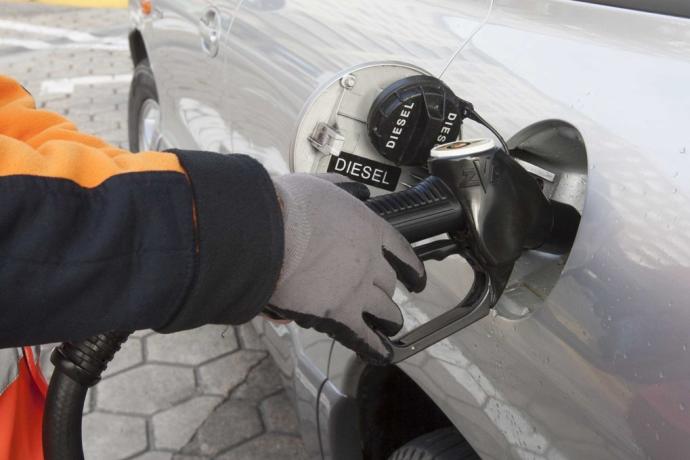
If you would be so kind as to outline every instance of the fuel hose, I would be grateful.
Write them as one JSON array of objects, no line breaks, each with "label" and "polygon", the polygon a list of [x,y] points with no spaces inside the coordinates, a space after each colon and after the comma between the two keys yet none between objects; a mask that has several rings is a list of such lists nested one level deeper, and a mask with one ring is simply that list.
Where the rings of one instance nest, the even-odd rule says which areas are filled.
[{"label": "fuel hose", "polygon": [[49,386],[43,422],[43,450],[45,460],[84,460],[82,441],[82,415],[84,403],[88,388],[98,383],[109,362],[127,339],[131,332],[111,332],[99,334],[79,342],[65,342],[54,350],[51,356],[51,361],[55,367]]}]

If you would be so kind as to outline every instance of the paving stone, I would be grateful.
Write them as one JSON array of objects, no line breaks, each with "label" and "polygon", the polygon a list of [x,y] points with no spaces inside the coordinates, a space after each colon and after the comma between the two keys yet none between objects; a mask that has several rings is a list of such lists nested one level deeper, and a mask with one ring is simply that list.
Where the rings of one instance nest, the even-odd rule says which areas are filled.
[{"label": "paving stone", "polygon": [[155,448],[170,449],[177,450],[184,447],[200,426],[218,404],[222,401],[222,397],[204,396],[193,398],[172,408],[157,414],[152,419],[152,426],[154,438]]},{"label": "paving stone", "polygon": [[278,369],[272,360],[266,359],[254,368],[249,374],[245,382],[232,391],[231,396],[234,399],[241,399],[255,401],[259,401],[283,389],[282,382]]},{"label": "paving stone", "polygon": [[[182,363],[192,365],[200,364],[235,350],[239,347],[233,329],[220,325],[208,325],[196,329],[169,334],[158,334],[146,338],[147,355],[149,360],[156,361]],[[176,349],[175,353],[170,352],[171,348]]]},{"label": "paving stone", "polygon": [[183,449],[184,453],[195,455],[215,455],[231,447],[262,433],[263,427],[256,407],[251,403],[244,401],[227,400],[215,410],[199,429],[192,441]]},{"label": "paving stone", "polygon": [[195,391],[195,381],[192,369],[187,368],[153,364],[148,364],[125,371],[103,381],[98,385],[97,394],[97,408],[115,412],[120,412],[142,414],[150,414],[168,408],[193,395]]},{"label": "paving stone", "polygon": [[147,442],[145,422],[144,418],[95,412],[85,416],[83,420],[84,452],[87,459],[112,460],[123,459],[145,450],[147,446]]},{"label": "paving stone", "polygon": [[199,387],[205,394],[213,394],[225,396],[238,385],[243,382],[247,375],[247,372],[261,360],[266,358],[266,352],[260,351],[244,350],[240,350],[228,355],[224,356],[213,361],[207,363],[198,368]]},{"label": "paving stone", "polygon": [[[93,116],[93,122],[100,125],[111,126],[117,126],[127,122],[127,114],[119,110],[113,105],[111,110],[107,112],[100,113]],[[121,130],[116,133],[122,136],[122,132]]]},{"label": "paving stone", "polygon": [[[262,460],[282,460],[286,459],[295,460],[308,460],[302,440],[298,437],[275,434],[267,434],[261,436],[231,450],[215,458],[218,460],[255,460],[259,458]],[[260,457],[256,455],[260,451]]]},{"label": "paving stone", "polygon": [[290,433],[294,434],[299,432],[299,424],[295,413],[292,408],[292,404],[284,391],[266,399],[260,403],[260,410],[265,427],[268,431],[284,433]]},{"label": "paving stone", "polygon": [[132,337],[130,337],[123,345],[121,349],[116,353],[112,361],[104,374],[104,379],[113,374],[132,367],[139,364],[143,361],[142,346],[140,339]]},{"label": "paving stone", "polygon": [[251,323],[247,323],[236,328],[236,329],[239,340],[241,345],[243,349],[254,350],[265,350],[265,347],[261,341],[260,337]]}]

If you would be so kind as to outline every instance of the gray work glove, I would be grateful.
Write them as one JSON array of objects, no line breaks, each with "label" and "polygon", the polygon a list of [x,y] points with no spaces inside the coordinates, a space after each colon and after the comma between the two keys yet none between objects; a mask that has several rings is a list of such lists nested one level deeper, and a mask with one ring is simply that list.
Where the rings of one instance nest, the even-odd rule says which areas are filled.
[{"label": "gray work glove", "polygon": [[274,183],[283,211],[285,234],[285,252],[282,270],[276,289],[269,302],[266,313],[296,321],[298,325],[328,334],[372,363],[385,364],[390,359],[390,351],[374,329],[387,336],[395,335],[402,328],[403,318],[399,308],[392,300],[397,278],[411,291],[418,292],[424,288],[426,280],[424,267],[409,244],[397,231],[359,200],[367,197],[366,187],[334,174],[323,175],[291,174],[275,178]]}]

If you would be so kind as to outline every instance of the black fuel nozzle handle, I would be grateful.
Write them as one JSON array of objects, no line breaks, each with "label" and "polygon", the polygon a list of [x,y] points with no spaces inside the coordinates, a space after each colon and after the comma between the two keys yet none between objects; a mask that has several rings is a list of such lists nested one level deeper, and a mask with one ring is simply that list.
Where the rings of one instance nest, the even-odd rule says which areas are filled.
[{"label": "black fuel nozzle handle", "polygon": [[[555,214],[553,205],[543,194],[537,182],[510,156],[490,140],[484,139],[473,141],[458,141],[433,148],[429,164],[431,176],[408,190],[370,199],[367,205],[396,228],[411,242],[446,233],[452,235],[449,240],[432,242],[416,248],[419,258],[440,260],[454,253],[463,256],[472,266],[474,273],[473,285],[466,297],[450,310],[394,340],[378,333],[391,349],[391,363],[398,363],[486,316],[497,302],[506,286],[514,264],[525,248],[529,249],[546,247],[553,238],[553,230],[560,227],[554,223]],[[556,249],[565,245],[550,245]]]},{"label": "black fuel nozzle handle", "polygon": [[463,220],[462,207],[448,186],[439,177],[431,176],[414,186],[406,190],[376,197],[365,202],[373,211],[386,220],[404,236],[409,242],[416,242],[437,235],[446,233],[461,228]]}]

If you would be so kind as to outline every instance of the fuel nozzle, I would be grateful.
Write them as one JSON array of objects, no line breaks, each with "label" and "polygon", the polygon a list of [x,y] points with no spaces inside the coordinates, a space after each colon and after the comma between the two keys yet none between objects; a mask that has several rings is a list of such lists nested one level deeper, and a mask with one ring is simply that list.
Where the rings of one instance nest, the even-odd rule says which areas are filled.
[{"label": "fuel nozzle", "polygon": [[[475,272],[474,283],[467,296],[456,307],[394,341],[389,342],[393,353],[393,362],[399,362],[485,316],[494,305],[504,290],[515,263],[524,249],[543,248],[555,253],[562,253],[570,247],[578,225],[558,225],[559,208],[546,198],[536,180],[516,161],[490,139],[455,141],[432,148],[428,165],[431,176],[408,190],[370,199],[367,203],[369,207],[391,223],[412,243],[435,235],[448,234],[448,239],[429,243],[415,248],[422,259],[441,259],[455,253],[467,259]],[[569,234],[554,235],[554,228]]]},{"label": "fuel nozzle", "polygon": [[449,187],[462,208],[465,218],[466,237],[472,250],[483,266],[499,266],[513,263],[520,255],[523,249],[538,249],[547,239],[553,226],[553,215],[549,201],[544,195],[537,181],[511,157],[489,139],[471,141],[458,141],[432,148],[429,166],[430,173],[440,179]]}]

